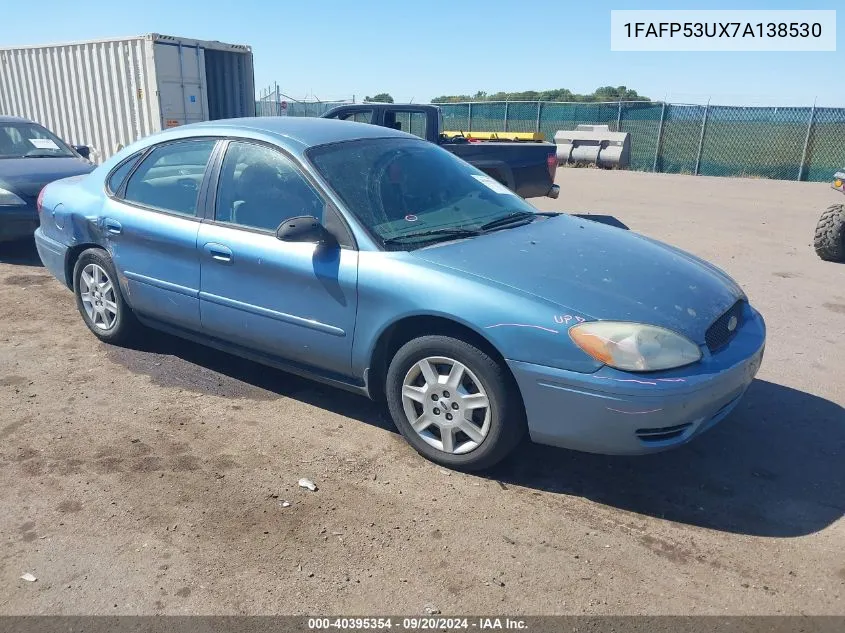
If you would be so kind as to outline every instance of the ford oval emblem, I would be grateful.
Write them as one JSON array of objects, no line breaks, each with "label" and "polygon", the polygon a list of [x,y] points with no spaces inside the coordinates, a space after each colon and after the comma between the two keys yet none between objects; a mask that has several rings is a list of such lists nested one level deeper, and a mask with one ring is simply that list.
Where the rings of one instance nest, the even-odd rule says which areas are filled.
[{"label": "ford oval emblem", "polygon": [[731,316],[727,324],[727,328],[729,332],[733,332],[736,328],[738,324],[738,320],[736,316]]}]

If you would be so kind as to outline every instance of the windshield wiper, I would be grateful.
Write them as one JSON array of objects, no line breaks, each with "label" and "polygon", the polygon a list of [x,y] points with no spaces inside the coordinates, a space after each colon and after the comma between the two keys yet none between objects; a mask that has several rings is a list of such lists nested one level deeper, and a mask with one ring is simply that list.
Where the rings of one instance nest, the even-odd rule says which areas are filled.
[{"label": "windshield wiper", "polygon": [[486,232],[494,229],[501,228],[512,225],[518,225],[527,224],[530,218],[538,216],[551,217],[559,215],[559,212],[542,212],[514,211],[504,216],[481,225],[478,229],[481,232]]},{"label": "windshield wiper", "polygon": [[480,230],[457,228],[441,228],[417,232],[407,233],[383,239],[384,244],[394,244],[416,239],[421,239],[424,241],[432,241],[423,238],[434,238],[443,237],[447,238],[464,237],[470,237],[480,235]]}]

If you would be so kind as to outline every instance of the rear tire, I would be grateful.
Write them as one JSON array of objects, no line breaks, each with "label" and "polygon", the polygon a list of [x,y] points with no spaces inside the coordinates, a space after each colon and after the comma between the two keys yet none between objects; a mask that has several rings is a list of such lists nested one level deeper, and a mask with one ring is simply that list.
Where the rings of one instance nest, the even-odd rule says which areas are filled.
[{"label": "rear tire", "polygon": [[503,459],[515,448],[523,436],[526,428],[523,404],[517,388],[507,369],[485,352],[462,340],[446,336],[432,335],[414,339],[402,346],[393,357],[387,373],[385,389],[389,410],[398,429],[415,450],[431,461],[453,469],[472,471],[489,468]]},{"label": "rear tire", "polygon": [[76,262],[73,271],[74,292],[78,309],[86,325],[96,337],[105,342],[118,345],[128,342],[141,327],[130,308],[123,299],[116,270],[108,254],[103,249],[91,248],[82,252]]},{"label": "rear tire", "polygon": [[815,231],[814,244],[815,251],[820,258],[826,261],[839,262],[845,262],[845,204],[831,205],[823,213],[820,218]]}]

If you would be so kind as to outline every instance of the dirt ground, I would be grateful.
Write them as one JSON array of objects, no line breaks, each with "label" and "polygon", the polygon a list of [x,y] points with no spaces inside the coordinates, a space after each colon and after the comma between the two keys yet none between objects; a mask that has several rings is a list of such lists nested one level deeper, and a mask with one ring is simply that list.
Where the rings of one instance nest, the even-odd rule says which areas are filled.
[{"label": "dirt ground", "polygon": [[[826,185],[569,169],[560,171],[561,199],[538,201],[540,208],[610,215],[635,230],[678,245],[717,263],[736,277],[768,321],[769,339],[763,369],[733,415],[690,445],[672,452],[639,458],[603,457],[525,444],[510,461],[483,477],[451,473],[423,460],[398,436],[384,410],[361,398],[152,332],[139,349],[118,349],[100,343],[86,330],[69,293],[41,267],[31,247],[0,249],[0,614],[419,614],[429,605],[444,613],[575,614],[845,614],[845,269],[816,259],[809,243],[817,216],[836,196]],[[320,488],[314,493],[297,487],[300,477],[311,477]],[[19,579],[26,572],[38,577],[35,583]]]}]

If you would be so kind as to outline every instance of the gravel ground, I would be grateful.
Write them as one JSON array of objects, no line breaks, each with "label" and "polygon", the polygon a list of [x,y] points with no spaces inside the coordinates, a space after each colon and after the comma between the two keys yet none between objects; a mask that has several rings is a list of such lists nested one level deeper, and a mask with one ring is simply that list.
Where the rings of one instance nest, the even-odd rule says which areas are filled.
[{"label": "gravel ground", "polygon": [[[564,614],[845,614],[845,379],[845,267],[817,260],[809,244],[819,211],[836,197],[825,185],[568,169],[560,171],[561,199],[539,201],[541,208],[612,216],[632,229],[679,245],[720,265],[736,277],[768,321],[769,343],[759,378],[730,418],[690,445],[672,452],[640,458],[602,457],[525,444],[511,460],[482,477],[449,472],[423,460],[404,443],[381,408],[361,398],[152,332],[138,349],[117,349],[98,342],[85,328],[69,293],[41,267],[30,245],[0,250],[0,614],[105,614],[378,614],[423,613],[428,604],[445,613]],[[314,493],[297,487],[299,477],[311,477],[320,488]]]}]

